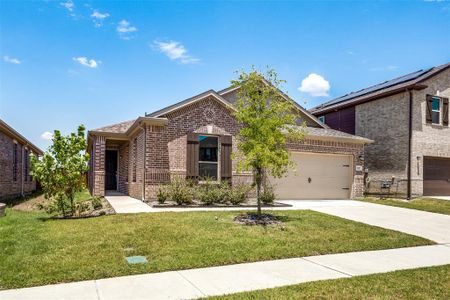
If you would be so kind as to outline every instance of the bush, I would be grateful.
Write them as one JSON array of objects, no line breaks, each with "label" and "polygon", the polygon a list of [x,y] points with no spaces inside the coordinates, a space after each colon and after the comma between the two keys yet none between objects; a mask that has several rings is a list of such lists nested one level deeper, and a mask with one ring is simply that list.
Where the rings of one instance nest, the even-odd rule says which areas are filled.
[{"label": "bush", "polygon": [[206,205],[210,205],[215,203],[219,203],[221,200],[221,190],[218,184],[214,182],[210,179],[209,178],[205,180],[205,182],[200,185],[198,192],[198,198],[202,203]]},{"label": "bush", "polygon": [[231,196],[229,200],[233,205],[238,205],[247,201],[248,199],[248,194],[251,188],[251,186],[244,184],[237,184],[232,187],[231,192]]},{"label": "bush", "polygon": [[158,203],[163,204],[165,203],[170,196],[168,188],[165,186],[161,187],[160,187],[157,192],[157,199]]},{"label": "bush", "polygon": [[168,187],[168,194],[170,199],[175,202],[179,205],[187,204],[191,204],[192,202],[192,194],[191,189],[187,182],[185,180],[181,179],[174,179]]},{"label": "bush", "polygon": [[229,182],[227,181],[222,181],[219,187],[219,197],[218,202],[224,204],[231,203],[232,195],[232,188]]},{"label": "bush", "polygon": [[97,197],[93,197],[91,201],[92,206],[94,210],[98,210],[102,208],[103,208],[103,206],[101,198]]},{"label": "bush", "polygon": [[263,190],[260,194],[260,199],[263,204],[271,204],[274,202],[275,198],[274,190],[272,186],[268,185],[266,185]]}]

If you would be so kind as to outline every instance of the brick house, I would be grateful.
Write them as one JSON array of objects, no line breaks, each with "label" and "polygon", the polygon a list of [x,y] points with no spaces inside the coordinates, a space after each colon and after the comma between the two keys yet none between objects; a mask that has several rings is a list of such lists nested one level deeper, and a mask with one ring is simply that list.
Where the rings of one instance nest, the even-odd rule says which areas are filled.
[{"label": "brick house", "polygon": [[[192,178],[211,177],[218,181],[228,180],[233,184],[240,182],[252,182],[252,174],[248,172],[239,172],[231,158],[231,154],[236,145],[235,137],[239,130],[239,125],[233,116],[234,106],[238,88],[229,88],[219,91],[210,90],[160,110],[132,120],[88,131],[88,151],[91,155],[89,178],[90,192],[95,195],[104,195],[107,190],[118,191],[138,199],[154,199],[159,185],[170,182],[173,177]],[[307,123],[308,131],[306,140],[296,143],[288,143],[293,159],[299,164],[298,171],[275,181],[276,193],[280,199],[332,199],[347,198],[361,195],[363,191],[363,159],[364,145],[371,140],[330,129],[294,102],[298,112],[298,121]],[[292,100],[282,93],[286,100]]]},{"label": "brick house", "polygon": [[30,175],[30,163],[29,156],[32,155],[42,156],[44,152],[37,147],[10,126],[0,119],[0,201],[5,201],[5,200],[30,193],[36,189],[36,182]]},{"label": "brick house", "polygon": [[365,148],[365,166],[368,172],[369,182],[367,188],[368,192],[379,193],[381,182],[386,181],[394,182],[390,191],[407,197],[427,195],[450,195],[450,138],[449,115],[450,80],[450,63],[440,66],[418,71],[338,98],[313,108],[310,112],[331,128],[375,140],[375,142]]}]

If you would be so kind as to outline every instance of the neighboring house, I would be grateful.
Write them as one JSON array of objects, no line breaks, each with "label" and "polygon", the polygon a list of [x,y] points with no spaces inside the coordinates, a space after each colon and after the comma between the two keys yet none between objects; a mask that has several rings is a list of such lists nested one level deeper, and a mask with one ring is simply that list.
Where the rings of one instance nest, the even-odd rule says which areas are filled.
[{"label": "neighboring house", "polygon": [[30,175],[30,155],[43,155],[43,151],[38,148],[10,126],[0,119],[0,201],[2,201],[19,196],[22,196],[36,190],[36,182]]},{"label": "neighboring house", "polygon": [[368,171],[368,192],[378,193],[383,180],[394,181],[391,191],[406,195],[409,199],[413,195],[450,195],[450,138],[449,115],[450,80],[450,63],[440,66],[415,72],[341,97],[325,103],[312,109],[311,113],[324,123],[332,128],[371,139],[376,142],[366,147],[365,154],[365,164]]},{"label": "neighboring house", "polygon": [[[92,130],[88,134],[88,151],[91,155],[89,181],[91,193],[95,195],[104,195],[106,190],[118,191],[139,199],[155,199],[158,187],[176,177],[197,179],[208,176],[218,181],[228,180],[235,184],[239,182],[252,182],[252,173],[238,171],[230,155],[236,147],[236,137],[240,127],[233,115],[238,88],[228,88],[217,92],[213,89],[163,109],[132,120]],[[306,141],[288,144],[294,160],[299,164],[297,174],[290,173],[286,178],[276,180],[276,193],[280,199],[339,199],[363,195],[363,157],[364,145],[370,140],[330,129],[294,102],[298,110],[299,122],[308,124],[308,133]],[[282,94],[288,102],[293,100]]]}]

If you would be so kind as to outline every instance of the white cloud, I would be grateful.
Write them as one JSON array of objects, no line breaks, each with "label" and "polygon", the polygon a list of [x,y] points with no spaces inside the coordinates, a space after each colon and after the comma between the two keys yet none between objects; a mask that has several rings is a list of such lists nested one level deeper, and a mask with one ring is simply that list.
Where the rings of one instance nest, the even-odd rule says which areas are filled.
[{"label": "white cloud", "polygon": [[196,63],[200,61],[200,59],[194,57],[188,54],[187,49],[183,45],[178,42],[174,41],[163,42],[159,41],[153,41],[153,48],[165,54],[169,59],[177,61],[183,64],[189,64]]},{"label": "white cloud", "polygon": [[94,10],[92,14],[90,16],[93,20],[94,23],[96,27],[100,27],[103,25],[103,21],[110,16],[109,13],[105,12],[106,13],[102,13],[97,10]]},{"label": "white cloud", "polygon": [[97,68],[100,63],[101,63],[100,61],[96,61],[93,59],[89,59],[86,57],[74,57],[73,60],[79,63],[84,66],[91,68]]},{"label": "white cloud", "polygon": [[310,94],[310,95],[315,97],[320,96],[328,96],[328,93],[330,89],[330,85],[328,81],[323,77],[320,75],[313,73],[312,73],[302,80],[301,85],[298,89],[299,91]]},{"label": "white cloud", "polygon": [[8,56],[4,56],[3,58],[5,62],[11,63],[14,64],[21,64],[21,61],[19,59],[10,57]]},{"label": "white cloud", "polygon": [[53,134],[50,132],[47,131],[41,134],[41,138],[45,140],[51,140],[53,138]]},{"label": "white cloud", "polygon": [[74,12],[73,11],[75,7],[75,5],[72,0],[69,0],[65,2],[60,2],[61,7],[62,6],[70,12]]},{"label": "white cloud", "polygon": [[131,25],[128,21],[124,20],[121,20],[118,24],[117,29],[116,29],[122,39],[130,39],[130,38],[129,34],[138,30],[135,26],[131,26]]}]

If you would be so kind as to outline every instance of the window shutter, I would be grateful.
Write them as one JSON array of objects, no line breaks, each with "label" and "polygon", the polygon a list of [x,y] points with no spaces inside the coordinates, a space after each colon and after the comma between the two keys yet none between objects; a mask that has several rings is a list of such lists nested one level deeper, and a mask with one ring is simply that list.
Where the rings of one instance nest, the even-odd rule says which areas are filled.
[{"label": "window shutter", "polygon": [[447,98],[443,98],[443,125],[445,126],[449,126],[449,99]]},{"label": "window shutter", "polygon": [[222,180],[231,180],[232,174],[232,163],[231,159],[232,147],[232,136],[221,136],[220,141],[221,139],[221,160],[220,171]]},{"label": "window shutter", "polygon": [[426,95],[426,122],[427,124],[431,124],[432,122],[432,95]]},{"label": "window shutter", "polygon": [[199,156],[199,147],[198,134],[194,133],[188,133],[187,136],[187,143],[186,164],[187,162],[186,169],[186,176],[189,177],[194,178],[198,177],[199,173],[199,168],[198,164]]}]

